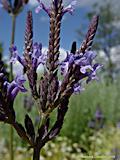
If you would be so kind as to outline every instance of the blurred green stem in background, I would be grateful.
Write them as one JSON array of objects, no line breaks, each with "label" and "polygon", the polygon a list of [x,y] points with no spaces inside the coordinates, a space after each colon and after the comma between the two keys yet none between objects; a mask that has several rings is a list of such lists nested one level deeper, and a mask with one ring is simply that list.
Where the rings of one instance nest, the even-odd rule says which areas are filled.
[{"label": "blurred green stem in background", "polygon": [[[14,160],[14,149],[13,145],[14,141],[13,137],[14,133],[13,128],[14,127],[10,126],[10,145],[9,143],[10,147],[9,145],[10,149],[10,160]],[[16,15],[12,14],[12,29],[11,40],[10,45],[11,47],[14,43],[15,37],[15,33],[16,19]],[[13,67],[12,63],[10,63],[10,67],[9,80],[12,81],[13,79]],[[12,55],[11,54],[10,52],[10,59]]]}]

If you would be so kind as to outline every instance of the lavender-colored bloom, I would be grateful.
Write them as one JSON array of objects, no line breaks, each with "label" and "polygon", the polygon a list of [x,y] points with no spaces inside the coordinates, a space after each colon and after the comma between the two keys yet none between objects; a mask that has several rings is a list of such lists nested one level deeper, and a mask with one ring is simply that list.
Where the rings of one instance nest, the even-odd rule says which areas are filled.
[{"label": "lavender-colored bloom", "polygon": [[80,69],[81,73],[85,74],[88,70],[94,71],[93,70],[93,69],[91,65],[85,65],[87,66],[82,66]]},{"label": "lavender-colored bloom", "polygon": [[[67,7],[63,7],[62,13],[62,17],[65,13],[69,12],[68,13],[72,14],[76,5],[77,1],[76,0],[72,0],[72,1]],[[43,4],[41,0],[36,0],[39,2],[39,6],[36,8],[35,12],[38,13],[41,11],[42,8],[50,17],[50,11],[51,9],[50,8],[45,6],[44,3]],[[57,8],[58,2],[58,0],[54,0],[53,2],[55,7]]]},{"label": "lavender-colored bloom", "polygon": [[33,48],[32,58],[33,66],[34,67],[37,69],[37,67],[41,64],[43,64],[43,66],[46,62],[46,58],[47,58],[45,54],[46,53],[42,53],[42,44],[40,43],[36,43],[38,42],[34,43]]},{"label": "lavender-colored bloom", "polygon": [[75,7],[77,3],[77,1],[76,0],[72,0],[72,1],[68,6],[63,9],[63,15],[68,12],[71,14],[74,12]]},{"label": "lavender-colored bloom", "polygon": [[49,7],[47,8],[44,4],[44,2],[43,4],[41,0],[37,0],[39,3],[39,5],[35,10],[36,13],[38,13],[43,9],[50,17],[50,8]]},{"label": "lavender-colored bloom", "polygon": [[85,76],[80,77],[80,81],[83,77],[87,77],[87,81],[86,81],[87,83],[92,80],[98,80],[97,76],[96,75],[96,71],[102,67],[102,65],[98,64],[92,64],[94,59],[95,59],[96,55],[96,53],[91,51],[87,51],[87,52],[84,53],[86,54],[80,53],[80,54],[78,53],[74,54],[67,52],[67,56],[66,56],[65,60],[60,63],[61,73],[62,75],[66,75],[66,74],[68,71],[69,66],[73,63],[74,64],[78,66],[79,66],[80,70],[80,73]]},{"label": "lavender-colored bloom", "polygon": [[4,76],[4,74],[2,73],[0,73],[0,78]]},{"label": "lavender-colored bloom", "polygon": [[93,70],[88,73],[88,78],[86,82],[88,83],[92,80],[99,80],[99,79],[96,74],[96,71],[102,67],[104,66],[100,64],[96,64],[93,66]]},{"label": "lavender-colored bloom", "polygon": [[74,57],[75,55],[71,53],[67,52],[67,55],[66,58],[59,64],[60,66],[62,76],[63,74],[64,76],[67,72],[68,71],[69,65],[73,63],[75,58]]},{"label": "lavender-colored bloom", "polygon": [[16,63],[17,60],[20,64],[21,63],[22,66],[25,66],[25,61],[23,57],[20,57],[16,46],[13,45],[10,49],[9,49],[12,54],[12,56],[10,60],[11,63]]},{"label": "lavender-colored bloom", "polygon": [[83,88],[81,83],[77,83],[75,84],[73,90],[74,88],[74,94],[78,94],[82,92],[83,90],[84,92],[84,88]]},{"label": "lavender-colored bloom", "polygon": [[36,43],[34,43],[33,48],[33,57],[38,58],[39,58],[39,57],[42,53],[42,44],[40,43],[39,45],[36,41]]},{"label": "lavender-colored bloom", "polygon": [[19,75],[21,76],[16,76],[16,78],[10,83],[7,82],[7,81],[3,84],[6,85],[7,85],[7,94],[13,101],[17,95],[19,91],[24,92],[28,91],[27,90],[24,86],[25,85],[23,85],[26,80],[25,79],[23,75]]},{"label": "lavender-colored bloom", "polygon": [[[28,54],[32,55],[31,56],[32,63],[32,67],[36,70],[39,65],[42,64],[44,65],[46,61],[46,56],[43,52],[42,54],[42,44],[40,43],[41,44],[37,43],[34,43],[33,48],[33,52]],[[16,63],[15,62],[17,61],[22,64],[23,67],[26,67],[27,63],[24,57],[20,57],[18,51],[17,52],[17,48],[16,46],[12,46],[10,49],[10,50],[12,54],[12,56],[10,62]]]},{"label": "lavender-colored bloom", "polygon": [[92,65],[92,63],[96,56],[96,53],[93,51],[87,51],[83,54],[84,53],[77,53],[75,56],[75,64],[80,66],[83,67],[88,65]]}]

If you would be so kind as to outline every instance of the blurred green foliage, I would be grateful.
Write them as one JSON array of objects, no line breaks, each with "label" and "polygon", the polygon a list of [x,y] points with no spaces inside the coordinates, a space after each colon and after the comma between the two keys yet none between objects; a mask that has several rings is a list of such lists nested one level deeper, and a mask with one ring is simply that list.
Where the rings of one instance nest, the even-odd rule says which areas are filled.
[{"label": "blurred green foliage", "polygon": [[120,86],[120,82],[117,82],[108,86],[103,82],[98,82],[100,83],[95,82],[91,84],[90,84],[86,87],[86,91],[82,93],[79,95],[73,96],[71,99],[69,108],[65,121],[62,132],[62,135],[68,136],[68,137],[73,139],[74,141],[78,141],[78,139],[80,139],[81,134],[87,129],[89,120],[93,117],[97,107],[99,105],[101,108],[105,117],[107,123],[115,124],[120,118],[120,92],[119,94]]},{"label": "blurred green foliage", "polygon": [[[84,132],[82,136],[84,140],[89,142],[89,150],[86,151],[88,152],[82,152],[81,147],[81,143],[77,142],[78,143],[74,143],[69,139],[65,137],[61,137],[59,136],[54,140],[51,142],[47,143],[41,152],[41,160],[79,160],[88,159],[93,159],[93,158],[89,158],[91,157],[95,157],[94,158],[95,159],[99,159],[97,157],[107,160],[113,160],[116,156],[116,158],[120,156],[120,143],[119,139],[120,135],[120,128],[113,127],[112,125],[109,125],[95,133],[91,136],[87,137],[86,138]],[[15,156],[17,159],[18,160],[27,160],[31,160],[32,152],[32,150],[26,150],[26,148],[20,146],[15,148]],[[6,148],[5,142],[2,138],[1,140],[0,143],[0,159],[9,160],[8,148]]]},{"label": "blurred green foliage", "polygon": [[[81,134],[85,132],[88,127],[88,123],[94,116],[97,106],[99,105],[102,110],[103,113],[105,118],[106,124],[111,124],[115,125],[120,119],[120,92],[119,94],[120,88],[120,83],[118,78],[118,82],[116,79],[116,82],[108,86],[103,82],[94,82],[86,86],[84,93],[83,91],[80,95],[75,95],[71,98],[69,107],[61,133],[61,136],[65,136],[71,139],[75,142],[79,140],[80,140]],[[18,120],[19,121],[23,123],[23,117],[26,113],[26,111],[23,106],[23,102],[24,98],[24,94],[19,94],[19,95],[16,100],[15,104],[15,108]],[[31,113],[29,113],[32,117],[35,124],[36,115],[37,116],[38,115],[37,110],[35,106],[34,105]],[[4,129],[8,127],[4,127],[0,125],[1,129],[0,133],[7,137],[8,132]],[[52,118],[55,119],[55,113]]]}]

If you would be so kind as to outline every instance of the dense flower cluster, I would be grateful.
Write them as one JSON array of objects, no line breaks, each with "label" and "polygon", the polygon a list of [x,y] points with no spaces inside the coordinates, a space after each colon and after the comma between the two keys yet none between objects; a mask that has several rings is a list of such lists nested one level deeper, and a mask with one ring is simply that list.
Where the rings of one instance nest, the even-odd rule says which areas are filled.
[{"label": "dense flower cluster", "polygon": [[17,95],[19,92],[19,91],[24,92],[26,92],[27,91],[24,86],[25,85],[23,85],[26,80],[25,79],[23,75],[17,75],[14,80],[10,83],[6,81],[5,81],[4,85],[8,86],[7,87],[7,94],[9,98],[10,96],[11,100],[14,100]]},{"label": "dense flower cluster", "polygon": [[[62,63],[60,63],[61,70],[61,74],[65,76],[67,73],[69,69],[69,67],[72,63],[73,64],[79,67],[81,75],[80,73],[79,81],[80,79],[80,81],[85,78],[87,77],[86,83],[87,81],[87,83],[91,81],[92,80],[98,80],[98,77],[96,76],[96,72],[100,67],[101,69],[102,65],[97,63],[93,64],[93,60],[95,59],[96,55],[96,53],[92,51],[86,51],[88,52],[83,53],[85,54],[77,52],[76,54],[70,53],[67,52],[67,55],[65,59]],[[75,84],[74,89],[76,94],[77,90],[78,90],[79,93],[81,88],[82,90],[81,83],[77,82],[79,83]]]},{"label": "dense flower cluster", "polygon": [[[92,80],[98,80],[98,77],[96,75],[96,71],[102,67],[102,65],[97,63],[93,64],[93,60],[95,59],[96,55],[96,53],[92,51],[88,51],[84,54],[82,53],[78,53],[78,52],[75,54],[67,52],[67,55],[65,59],[60,63],[59,62],[59,67],[61,71],[61,75],[65,76],[67,73],[69,69],[69,66],[72,64],[79,66],[80,70],[80,75],[79,80],[81,80],[85,78],[87,78],[86,82],[88,83],[89,82]],[[44,66],[46,65],[47,57],[45,53],[42,53],[42,44],[35,43],[33,46],[33,53],[29,53],[32,57],[32,67],[36,69],[37,69],[40,64],[44,65]],[[26,62],[24,57],[20,57],[17,50],[16,46],[14,46],[9,50],[13,53],[12,54],[11,62],[15,63],[17,61],[22,64],[23,67],[26,67]],[[74,85],[74,89],[75,93],[79,92],[84,89],[81,87],[81,83],[78,82],[78,83]]]},{"label": "dense flower cluster", "polygon": [[[62,17],[65,13],[70,12],[68,13],[72,14],[77,3],[77,0],[72,0],[72,1],[67,7],[63,7],[62,12],[61,16],[62,14]],[[35,13],[39,13],[42,8],[50,17],[50,13],[51,9],[50,7],[46,7],[42,1],[40,0],[36,0],[39,2],[39,6],[37,7],[35,11],[37,12]],[[56,0],[54,2],[53,0],[53,5],[57,8],[59,3],[59,2],[60,1]]]},{"label": "dense flower cluster", "polygon": [[[33,50],[32,54],[30,51],[29,54],[31,56],[32,60],[32,66],[36,71],[38,67],[41,63],[42,64],[45,65],[46,59],[46,54],[42,53],[42,46],[41,42],[40,44],[36,42],[33,46]],[[15,63],[17,61],[24,67],[26,67],[27,63],[25,58],[24,57],[20,57],[16,46],[12,46],[14,47],[10,48],[10,53],[11,51],[12,55],[10,62]]]}]

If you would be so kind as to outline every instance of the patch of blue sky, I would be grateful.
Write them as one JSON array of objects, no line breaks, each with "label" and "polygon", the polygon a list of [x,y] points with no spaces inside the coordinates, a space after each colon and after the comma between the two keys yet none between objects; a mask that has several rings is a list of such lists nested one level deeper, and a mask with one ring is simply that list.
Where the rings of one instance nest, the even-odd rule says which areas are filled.
[{"label": "patch of blue sky", "polygon": [[[16,25],[16,29],[15,44],[18,48],[19,52],[21,53],[23,52],[24,42],[25,20],[26,22],[26,13],[28,9],[32,9],[33,13],[33,19],[34,37],[34,42],[41,42],[45,48],[48,44],[49,34],[49,19],[44,11],[42,11],[38,14],[35,13],[35,6],[34,8],[32,4],[31,6],[25,7],[23,11],[17,18]],[[87,5],[80,7],[76,8],[76,9],[72,16],[68,14],[66,14],[63,20],[61,34],[61,47],[65,49],[65,50],[69,50],[69,49],[71,45],[72,41],[77,40],[78,42],[77,36],[76,29],[78,29],[81,23],[85,23],[86,22],[85,15],[88,12],[89,8]],[[12,27],[11,21],[11,17],[2,9],[0,9],[0,42],[2,42],[4,47],[4,55],[8,55],[9,51],[10,42],[11,32],[11,25]]]}]

